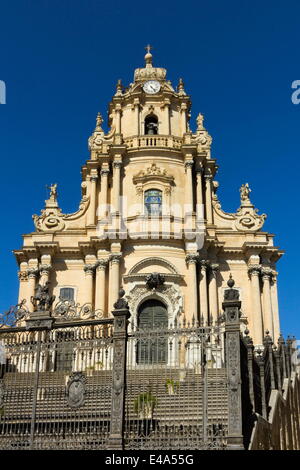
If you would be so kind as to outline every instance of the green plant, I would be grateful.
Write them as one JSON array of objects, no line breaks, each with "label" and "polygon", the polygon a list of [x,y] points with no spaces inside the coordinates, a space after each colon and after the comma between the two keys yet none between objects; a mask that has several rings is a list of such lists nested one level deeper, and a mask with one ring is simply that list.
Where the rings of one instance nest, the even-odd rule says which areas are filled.
[{"label": "green plant", "polygon": [[142,393],[135,399],[134,404],[134,410],[136,414],[139,414],[148,415],[153,412],[154,409],[157,404],[157,398],[150,392],[144,392],[146,393]]},{"label": "green plant", "polygon": [[179,386],[179,382],[177,380],[175,383],[174,379],[172,379],[168,378],[166,381],[166,388],[169,393],[171,391],[173,393],[177,390]]}]

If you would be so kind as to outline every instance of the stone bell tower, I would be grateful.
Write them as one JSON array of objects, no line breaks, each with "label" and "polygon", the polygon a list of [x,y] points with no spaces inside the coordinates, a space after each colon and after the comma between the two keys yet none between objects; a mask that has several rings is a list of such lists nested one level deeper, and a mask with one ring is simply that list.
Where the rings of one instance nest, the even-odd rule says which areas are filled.
[{"label": "stone bell tower", "polygon": [[108,109],[109,132],[105,133],[102,127],[103,119],[98,112],[95,129],[88,141],[90,155],[82,169],[82,196],[78,211],[72,214],[64,214],[58,205],[56,185],[52,185],[50,197],[40,215],[34,215],[35,231],[24,236],[23,247],[15,252],[20,268],[20,299],[26,299],[28,307],[37,284],[49,283],[53,295],[60,301],[86,306],[85,314],[110,316],[120,288],[124,288],[133,320],[149,324],[159,318],[170,324],[180,318],[212,324],[218,322],[229,275],[233,274],[242,304],[242,321],[250,330],[255,344],[262,344],[266,329],[276,341],[279,335],[279,322],[276,277],[276,263],[282,253],[273,243],[273,235],[261,230],[266,216],[258,214],[250,199],[249,184],[242,184],[240,191],[240,205],[235,214],[223,212],[217,194],[218,182],[214,180],[217,169],[216,160],[211,157],[211,137],[205,128],[203,114],[197,114],[195,132],[190,127],[191,100],[181,78],[175,90],[167,78],[165,69],[155,65],[148,45],[144,67],[135,70],[133,82],[125,89],[119,79]]}]

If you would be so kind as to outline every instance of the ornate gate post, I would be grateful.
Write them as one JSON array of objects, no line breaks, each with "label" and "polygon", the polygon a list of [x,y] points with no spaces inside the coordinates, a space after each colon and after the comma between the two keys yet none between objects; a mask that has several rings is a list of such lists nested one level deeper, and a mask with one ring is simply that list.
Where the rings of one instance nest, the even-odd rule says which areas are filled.
[{"label": "ornate gate post", "polygon": [[124,412],[125,390],[126,356],[127,348],[127,325],[130,314],[127,302],[122,298],[125,294],[125,292],[122,288],[119,293],[119,298],[114,305],[115,310],[111,311],[114,317],[113,354],[112,388],[111,411],[110,434],[108,442],[107,449],[112,450],[123,450],[123,444]]},{"label": "ornate gate post", "polygon": [[222,307],[224,311],[225,319],[225,333],[226,355],[226,363],[228,386],[228,431],[227,446],[228,450],[243,450],[242,417],[241,386],[240,342],[240,311],[241,303],[239,300],[239,293],[237,289],[233,289],[234,281],[231,275],[227,284],[229,289],[225,291]]}]

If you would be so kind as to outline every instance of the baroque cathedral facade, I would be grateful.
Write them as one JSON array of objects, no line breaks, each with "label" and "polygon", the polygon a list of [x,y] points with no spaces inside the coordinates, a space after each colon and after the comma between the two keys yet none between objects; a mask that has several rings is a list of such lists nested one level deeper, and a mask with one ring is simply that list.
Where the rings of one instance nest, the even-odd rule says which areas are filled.
[{"label": "baroque cathedral facade", "polygon": [[115,93],[108,107],[109,130],[106,134],[102,128],[103,119],[98,113],[95,129],[88,141],[90,156],[82,168],[82,198],[77,212],[65,215],[59,207],[56,183],[50,187],[50,194],[40,215],[33,215],[35,230],[24,236],[22,248],[14,252],[19,266],[19,302],[25,301],[29,311],[35,309],[31,302],[38,285],[47,285],[56,300],[82,306],[82,317],[93,314],[109,318],[122,286],[134,322],[150,326],[162,321],[170,325],[183,319],[208,324],[217,324],[221,313],[221,305],[230,275],[234,278],[242,303],[242,328],[250,330],[255,346],[262,345],[266,330],[275,341],[280,333],[278,308],[276,263],[283,253],[273,244],[273,235],[262,230],[266,215],[259,215],[251,201],[249,184],[243,184],[240,189],[240,206],[236,213],[225,213],[217,196],[218,183],[215,179],[217,164],[211,153],[212,139],[205,127],[203,114],[197,116],[195,133],[189,128],[191,101],[180,78],[176,90],[167,78],[165,69],[153,65],[152,55],[148,46],[144,66],[135,70],[133,82],[126,88],[118,81]]}]

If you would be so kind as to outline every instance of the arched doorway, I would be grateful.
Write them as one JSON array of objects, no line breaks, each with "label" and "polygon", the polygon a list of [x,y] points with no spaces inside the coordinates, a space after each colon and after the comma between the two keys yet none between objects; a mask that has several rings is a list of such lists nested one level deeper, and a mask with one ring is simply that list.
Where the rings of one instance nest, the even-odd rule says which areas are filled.
[{"label": "arched doorway", "polygon": [[138,325],[141,335],[137,345],[137,363],[140,364],[150,365],[156,363],[167,363],[167,336],[166,331],[168,327],[168,316],[166,306],[160,301],[156,299],[149,299],[142,303],[138,310]]}]

